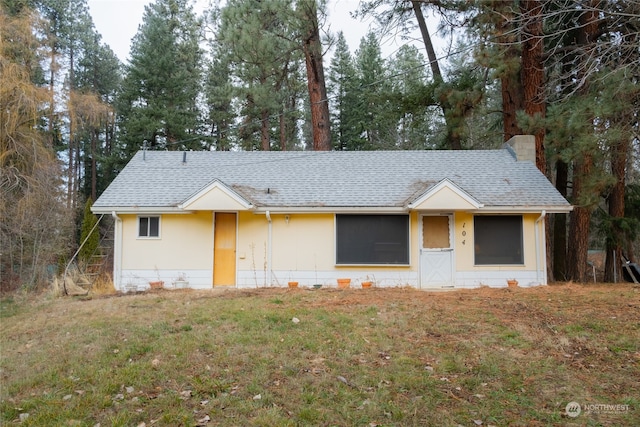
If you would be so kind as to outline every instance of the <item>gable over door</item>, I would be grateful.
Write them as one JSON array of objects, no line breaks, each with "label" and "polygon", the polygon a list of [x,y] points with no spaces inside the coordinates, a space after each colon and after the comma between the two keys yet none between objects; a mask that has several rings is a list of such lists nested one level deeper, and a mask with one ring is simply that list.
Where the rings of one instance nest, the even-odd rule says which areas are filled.
[{"label": "gable over door", "polygon": [[217,212],[215,216],[214,241],[213,286],[234,286],[236,279],[236,213],[227,213]]}]

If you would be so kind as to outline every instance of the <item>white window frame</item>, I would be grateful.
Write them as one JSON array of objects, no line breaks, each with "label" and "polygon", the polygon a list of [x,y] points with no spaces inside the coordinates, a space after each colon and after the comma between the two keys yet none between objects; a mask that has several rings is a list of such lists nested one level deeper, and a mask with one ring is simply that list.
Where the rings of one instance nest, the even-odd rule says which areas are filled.
[{"label": "white window frame", "polygon": [[[139,215],[137,218],[137,239],[160,239],[161,235],[161,215]],[[157,236],[153,236],[149,235],[151,231],[151,219],[156,218],[158,222],[158,232]],[[141,235],[141,223],[142,219],[148,219],[147,226],[147,235]]]}]

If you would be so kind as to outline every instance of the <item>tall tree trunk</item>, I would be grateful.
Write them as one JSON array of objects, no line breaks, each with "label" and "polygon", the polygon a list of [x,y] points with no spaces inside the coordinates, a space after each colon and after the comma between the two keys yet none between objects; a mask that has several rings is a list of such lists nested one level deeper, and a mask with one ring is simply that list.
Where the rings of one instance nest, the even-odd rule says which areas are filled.
[{"label": "tall tree trunk", "polygon": [[589,206],[580,206],[580,198],[583,191],[583,181],[591,172],[593,162],[591,153],[585,153],[583,158],[574,160],[573,183],[573,196],[574,203],[579,203],[574,208],[570,216],[569,233],[571,237],[571,243],[568,252],[568,275],[571,280],[579,282],[587,282],[588,241],[592,208]]},{"label": "tall tree trunk", "polygon": [[[566,267],[567,269],[567,214],[555,214],[553,225],[554,229],[553,238],[553,274],[555,280],[566,280],[567,276]],[[568,164],[559,159],[556,163],[556,188],[563,197],[567,198]]]},{"label": "tall tree trunk", "polygon": [[[444,81],[431,39],[421,7],[422,1],[412,1],[412,7],[417,20],[432,72],[436,85],[441,87],[444,83]],[[451,117],[452,112],[447,99],[440,99],[440,104],[445,120],[447,132],[446,140],[451,149],[458,150],[462,149],[461,136],[457,125],[457,120]]]},{"label": "tall tree trunk", "polygon": [[306,22],[308,26],[304,39],[303,46],[307,76],[308,88],[310,103],[314,151],[330,151],[332,146],[331,139],[329,109],[322,58],[322,49],[318,25],[317,12],[317,8],[315,0],[309,0],[303,5]]},{"label": "tall tree trunk", "polygon": [[280,147],[281,151],[287,151],[287,147],[286,142],[287,141],[286,134],[286,122],[285,118],[284,111],[279,115],[279,133]]},{"label": "tall tree trunk", "polygon": [[91,157],[90,161],[91,173],[91,195],[90,193],[91,200],[97,200],[97,164],[96,160],[97,154],[97,143],[99,136],[99,131],[97,128],[92,131],[91,136]]},{"label": "tall tree trunk", "polygon": [[75,208],[75,196],[74,192],[75,188],[75,156],[75,139],[76,125],[74,91],[74,54],[73,45],[71,44],[69,56],[70,61],[69,70],[69,99],[68,103],[69,115],[69,133],[68,152],[67,197],[67,208]]},{"label": "tall tree trunk", "polygon": [[[539,0],[523,0],[520,5],[521,13],[525,18],[525,24],[523,38],[521,76],[524,99],[524,110],[527,115],[537,120],[544,119],[546,114],[546,105],[544,96],[543,31],[542,21],[543,3]],[[545,136],[545,128],[541,124],[534,132],[535,141],[536,165],[541,172],[546,175],[547,167],[544,142]],[[544,231],[546,235],[546,257],[548,266],[553,266],[551,231],[549,225],[549,216],[544,219]],[[548,280],[554,281],[553,268],[547,270]]]},{"label": "tall tree trunk", "polygon": [[261,151],[270,151],[269,118],[269,111],[263,108],[261,115]]},{"label": "tall tree trunk", "polygon": [[[544,95],[543,35],[542,18],[543,2],[536,0],[523,0],[521,4],[521,12],[524,17],[526,24],[524,28],[522,55],[521,77],[524,97],[524,109],[527,115],[539,120],[545,118],[546,110]],[[536,146],[536,167],[545,175],[547,169],[544,143],[545,133],[545,128],[541,126],[534,131]]]},{"label": "tall tree trunk", "polygon": [[604,278],[605,282],[615,282],[620,276],[621,272],[619,266],[621,265],[622,247],[624,236],[619,221],[624,218],[625,204],[624,196],[625,190],[625,178],[626,172],[627,154],[629,147],[629,140],[623,135],[611,148],[611,173],[617,179],[608,198],[609,215],[612,222],[611,236],[606,239],[606,250],[605,273]]},{"label": "tall tree trunk", "polygon": [[513,27],[514,23],[513,11],[510,6],[503,11],[500,2],[492,5],[495,14],[502,17],[496,28],[496,39],[499,45],[504,47],[502,65],[502,69],[499,76],[501,85],[502,111],[503,127],[503,136],[505,142],[517,135],[524,134],[517,121],[517,112],[523,109],[524,103],[523,91],[520,74],[521,65],[519,44]]},{"label": "tall tree trunk", "polygon": [[75,211],[78,207],[78,200],[80,192],[80,184],[82,180],[81,157],[81,151],[79,142],[75,142],[75,155],[74,180],[73,203],[73,207]]},{"label": "tall tree trunk", "polygon": [[[592,207],[583,205],[581,201],[583,197],[583,184],[592,172],[593,162],[593,154],[588,147],[583,150],[582,156],[578,156],[574,159],[573,182],[573,201],[577,204],[570,216],[569,234],[571,238],[571,243],[568,254],[569,274],[570,279],[580,282],[587,281],[588,244]],[[579,20],[581,25],[577,32],[577,45],[586,46],[594,41],[598,30],[598,7],[599,0],[591,0],[590,8],[581,15]],[[589,87],[585,84],[581,89],[581,93],[586,93]]]},{"label": "tall tree trunk", "polygon": [[[520,80],[515,73],[510,73],[506,70],[500,78],[501,84],[502,109],[504,141],[506,142],[514,136],[524,133],[517,122],[517,111],[521,110],[523,102],[522,97],[522,89],[520,84]],[[511,47],[507,51],[513,50]]]}]

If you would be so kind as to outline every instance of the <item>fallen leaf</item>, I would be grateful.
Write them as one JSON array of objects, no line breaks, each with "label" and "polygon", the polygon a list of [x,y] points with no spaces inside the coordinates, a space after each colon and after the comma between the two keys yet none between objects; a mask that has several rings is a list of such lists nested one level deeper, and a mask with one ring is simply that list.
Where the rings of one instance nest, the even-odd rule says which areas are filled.
[{"label": "fallen leaf", "polygon": [[205,415],[204,417],[198,420],[197,419],[198,426],[200,426],[206,424],[210,421],[210,419],[209,415]]}]

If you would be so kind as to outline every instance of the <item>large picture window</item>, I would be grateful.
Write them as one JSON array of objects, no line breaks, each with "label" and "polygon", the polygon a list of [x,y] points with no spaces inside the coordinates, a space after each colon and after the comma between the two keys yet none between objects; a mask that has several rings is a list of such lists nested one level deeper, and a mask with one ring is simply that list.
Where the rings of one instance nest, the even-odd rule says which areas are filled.
[{"label": "large picture window", "polygon": [[395,264],[400,265],[409,264],[409,215],[374,215],[336,214],[336,264]]},{"label": "large picture window", "polygon": [[511,265],[524,263],[523,250],[523,239],[522,216],[510,215],[492,216],[474,216],[474,241],[475,265],[497,265],[504,264]]},{"label": "large picture window", "polygon": [[142,217],[138,217],[139,224],[138,229],[138,237],[152,238],[156,238],[160,236],[160,217],[156,216]]}]

